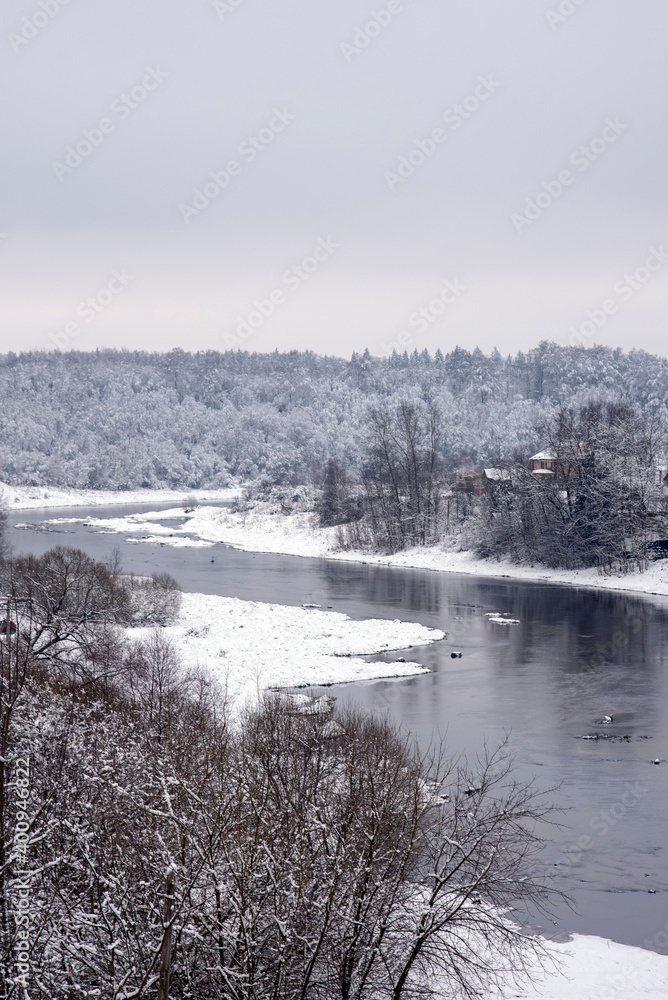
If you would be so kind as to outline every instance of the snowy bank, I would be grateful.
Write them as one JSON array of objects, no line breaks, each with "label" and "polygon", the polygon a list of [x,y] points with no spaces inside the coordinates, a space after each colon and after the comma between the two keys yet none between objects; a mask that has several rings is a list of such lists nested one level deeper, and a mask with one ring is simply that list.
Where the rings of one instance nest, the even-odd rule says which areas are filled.
[{"label": "snowy bank", "polygon": [[200,490],[184,488],[176,490],[162,489],[140,489],[121,491],[82,489],[73,490],[50,487],[38,487],[16,486],[0,483],[0,498],[6,505],[9,510],[22,510],[76,507],[87,507],[121,505],[136,505],[150,503],[180,503],[186,498],[195,498],[199,503],[208,502],[231,501],[241,496],[241,489],[235,487],[220,489]]},{"label": "snowy bank", "polygon": [[[258,501],[247,510],[201,506],[186,515],[182,509],[137,514],[111,519],[85,518],[86,522],[103,531],[126,534],[133,541],[158,542],[176,546],[225,544],[248,551],[334,559],[372,564],[529,581],[668,596],[668,560],[658,560],[642,573],[602,576],[595,569],[579,570],[550,570],[543,567],[518,566],[508,561],[483,560],[466,551],[452,551],[443,546],[412,549],[389,555],[337,550],[337,529],[316,527],[314,515],[306,511],[284,514],[277,505]],[[183,523],[167,527],[156,522],[180,519]],[[65,519],[54,519],[54,524],[67,523]]]},{"label": "snowy bank", "polygon": [[664,1000],[668,995],[668,957],[650,951],[621,944],[597,937],[575,935],[568,943],[550,945],[550,950],[559,965],[558,970],[537,974],[531,986],[521,989],[511,987],[503,993],[506,1000]]},{"label": "snowy bank", "polygon": [[[186,666],[204,665],[227,689],[233,700],[257,697],[258,691],[268,688],[316,685],[412,675],[429,672],[418,662],[367,662],[362,656],[426,645],[443,639],[446,633],[417,624],[380,619],[353,620],[344,614],[312,608],[289,607],[200,594],[184,594],[178,622],[160,631],[173,640]],[[127,629],[132,638],[146,637],[147,629]]]}]

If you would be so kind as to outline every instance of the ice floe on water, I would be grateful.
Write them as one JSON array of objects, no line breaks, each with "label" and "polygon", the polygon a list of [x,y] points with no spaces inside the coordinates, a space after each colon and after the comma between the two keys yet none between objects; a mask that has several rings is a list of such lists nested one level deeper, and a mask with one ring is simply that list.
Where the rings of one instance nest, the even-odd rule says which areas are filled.
[{"label": "ice floe on water", "polygon": [[521,624],[520,620],[511,618],[506,616],[505,613],[491,612],[487,612],[485,615],[489,622],[502,625],[508,625]]},{"label": "ice floe on water", "polygon": [[[204,548],[213,546],[216,542],[195,536],[188,525],[189,515],[193,512],[178,508],[168,510],[133,514],[111,518],[88,517],[84,518],[69,517],[53,518],[43,522],[43,530],[57,530],[60,526],[80,524],[102,534],[125,534],[127,542],[137,544],[146,543],[181,548]],[[181,519],[184,524],[172,525],[158,522]],[[33,527],[30,524],[15,527]]]}]

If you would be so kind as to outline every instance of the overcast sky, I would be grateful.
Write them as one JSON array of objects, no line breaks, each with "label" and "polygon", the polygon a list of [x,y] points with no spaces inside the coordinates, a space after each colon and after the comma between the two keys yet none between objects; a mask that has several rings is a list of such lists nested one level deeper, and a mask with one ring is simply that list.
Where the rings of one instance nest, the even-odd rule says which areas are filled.
[{"label": "overcast sky", "polygon": [[667,352],[668,234],[667,198],[668,6],[665,0],[344,0],[113,0],[4,0],[0,20],[3,155],[0,164],[0,350],[127,348],[153,349],[309,349],[328,354],[464,347],[509,353],[534,347],[541,339]]}]

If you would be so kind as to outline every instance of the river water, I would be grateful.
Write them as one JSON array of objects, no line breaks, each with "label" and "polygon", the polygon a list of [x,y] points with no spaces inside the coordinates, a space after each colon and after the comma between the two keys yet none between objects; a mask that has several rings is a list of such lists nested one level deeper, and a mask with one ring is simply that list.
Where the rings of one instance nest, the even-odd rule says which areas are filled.
[{"label": "river water", "polygon": [[[551,797],[563,810],[559,828],[551,828],[543,859],[546,868],[561,875],[560,886],[571,894],[576,908],[558,907],[554,922],[538,921],[545,932],[580,931],[666,952],[668,911],[668,600],[557,586],[238,551],[219,544],[211,548],[173,548],[167,545],[128,542],[123,535],[101,534],[79,523],[45,531],[44,520],[67,515],[62,509],[13,513],[8,523],[15,550],[40,554],[56,544],[79,546],[95,558],[107,558],[117,545],[125,570],[141,573],[165,571],[175,576],[184,590],[289,605],[318,604],[355,617],[399,618],[446,630],[447,640],[408,655],[432,668],[429,674],[405,680],[334,686],[328,693],[377,711],[389,712],[426,746],[437,734],[445,735],[451,752],[475,755],[486,740],[491,747],[508,735],[521,777],[535,776],[539,788],[559,786]],[[72,516],[116,517],[160,507],[153,504],[140,507],[98,507]],[[485,616],[494,611],[509,615],[520,623],[500,626]],[[11,531],[15,524],[28,522],[34,527]]]}]

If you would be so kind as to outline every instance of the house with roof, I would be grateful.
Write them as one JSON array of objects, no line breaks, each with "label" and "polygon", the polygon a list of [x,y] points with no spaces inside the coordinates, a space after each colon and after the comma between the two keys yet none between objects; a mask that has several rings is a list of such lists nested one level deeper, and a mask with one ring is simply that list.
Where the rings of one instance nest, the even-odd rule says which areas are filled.
[{"label": "house with roof", "polygon": [[555,453],[549,450],[545,450],[537,453],[529,459],[530,465],[530,471],[538,478],[552,478],[556,476],[558,472],[558,458]]}]

